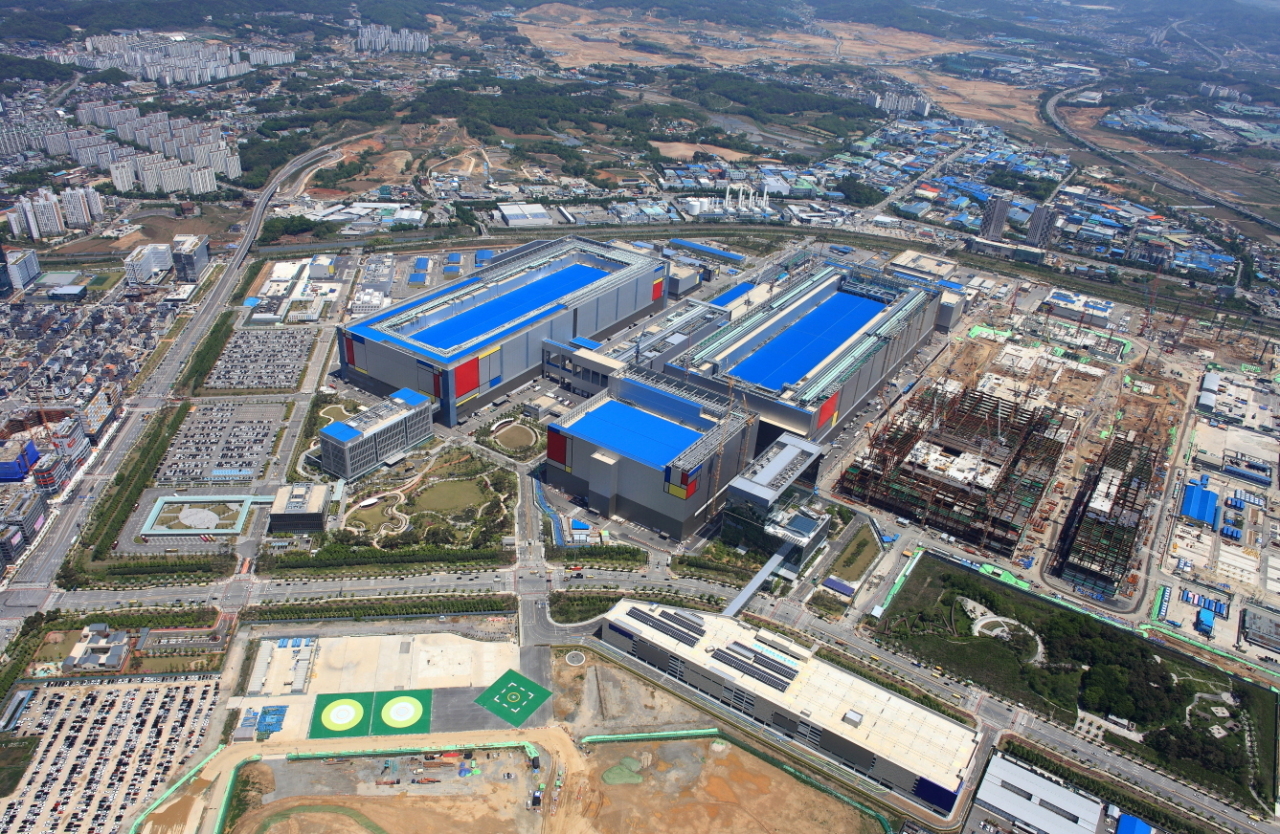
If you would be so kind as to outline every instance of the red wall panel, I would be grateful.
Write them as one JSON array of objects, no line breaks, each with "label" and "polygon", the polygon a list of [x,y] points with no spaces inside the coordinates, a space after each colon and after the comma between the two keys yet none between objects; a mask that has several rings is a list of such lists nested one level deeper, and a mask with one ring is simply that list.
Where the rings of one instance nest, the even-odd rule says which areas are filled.
[{"label": "red wall panel", "polygon": [[475,357],[454,370],[455,389],[453,393],[455,398],[459,398],[479,388],[479,358]]},{"label": "red wall panel", "polygon": [[652,286],[652,291],[651,300],[657,300],[662,297],[665,282],[664,279],[658,279]]},{"label": "red wall panel", "polygon": [[547,433],[547,453],[548,459],[561,464],[566,464],[567,452],[567,437],[557,432],[552,431]]},{"label": "red wall panel", "polygon": [[822,405],[819,412],[818,425],[823,427],[835,414],[840,392],[838,390]]}]

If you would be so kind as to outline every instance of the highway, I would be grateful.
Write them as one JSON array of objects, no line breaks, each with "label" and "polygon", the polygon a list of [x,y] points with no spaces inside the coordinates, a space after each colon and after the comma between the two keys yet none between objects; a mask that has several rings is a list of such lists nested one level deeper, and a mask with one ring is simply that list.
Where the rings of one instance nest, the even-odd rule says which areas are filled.
[{"label": "highway", "polygon": [[1097,155],[1133,170],[1168,188],[1211,204],[1222,206],[1269,228],[1280,231],[1279,223],[1241,204],[1228,200],[1217,194],[1144,167],[1132,160],[1139,152],[1133,151],[1118,151],[1104,148],[1079,135],[1062,120],[1057,111],[1057,105],[1065,97],[1095,86],[1094,83],[1057,92],[1045,103],[1044,110],[1052,124],[1062,133]]},{"label": "highway", "polygon": [[241,280],[252,242],[256,239],[277,187],[301,169],[330,153],[332,146],[322,146],[287,163],[262,190],[248,220],[240,243],[214,287],[205,295],[196,313],[177,337],[166,356],[126,404],[111,442],[102,450],[83,477],[72,501],[63,503],[48,524],[53,525],[36,547],[26,554],[6,590],[0,592],[0,619],[22,618],[47,603],[58,569],[76,542],[93,506],[93,501],[120,469],[126,457],[144,430],[150,417],[166,404],[170,392],[190,357],[225,307],[227,300]]},{"label": "highway", "polygon": [[[651,564],[639,571],[586,571],[580,580],[559,569],[548,569],[541,533],[542,515],[534,501],[528,463],[516,467],[521,492],[515,510],[516,565],[499,571],[348,579],[279,578],[242,574],[209,583],[146,588],[127,591],[61,590],[53,585],[59,566],[74,546],[96,498],[115,475],[153,415],[169,402],[172,387],[240,281],[276,189],[303,170],[328,160],[333,146],[322,146],[286,164],[260,194],[235,253],[168,354],[128,402],[110,443],[98,453],[75,493],[80,497],[61,506],[43,540],[28,554],[7,588],[0,592],[0,619],[10,624],[29,613],[56,608],[89,612],[160,606],[214,606],[230,614],[261,604],[334,599],[386,599],[415,594],[451,592],[515,593],[518,597],[521,645],[528,646],[584,641],[599,648],[591,636],[598,624],[563,625],[552,621],[547,611],[548,593],[568,588],[655,589],[686,595],[731,598],[737,590],[701,579],[675,577],[664,565],[667,546],[639,531],[621,530],[617,533],[651,550]],[[976,715],[984,744],[992,744],[1004,733],[1015,733],[1079,761],[1088,769],[1106,772],[1138,786],[1140,791],[1175,800],[1211,820],[1227,821],[1235,830],[1266,830],[1238,809],[1039,718],[1030,711],[918,665],[879,646],[859,629],[860,617],[880,602],[907,561],[898,556],[905,541],[885,552],[875,570],[885,578],[859,595],[849,614],[832,623],[814,616],[802,603],[813,584],[803,576],[785,599],[759,593],[748,605],[748,611],[864,658],[872,656],[880,670]],[[300,428],[308,393],[320,383],[328,341],[316,353],[294,410],[280,458],[285,461]],[[913,530],[915,543],[947,547],[929,533]],[[793,751],[820,768],[835,767],[803,751]],[[867,511],[886,531],[892,523],[884,514]],[[490,451],[472,445],[478,455],[497,457]],[[269,477],[283,480],[278,464]],[[637,671],[652,676],[657,673],[640,666]],[[846,781],[857,779],[846,772],[839,772]],[[956,154],[936,163],[935,171]],[[777,230],[794,237],[796,230]],[[838,554],[839,538],[831,549]]]}]

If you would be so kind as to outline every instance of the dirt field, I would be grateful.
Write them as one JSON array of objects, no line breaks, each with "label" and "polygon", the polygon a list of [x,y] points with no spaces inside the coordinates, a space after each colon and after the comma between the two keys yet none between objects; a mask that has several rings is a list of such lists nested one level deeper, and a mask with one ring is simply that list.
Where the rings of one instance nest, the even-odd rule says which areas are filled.
[{"label": "dirt field", "polygon": [[677,160],[691,160],[697,150],[718,155],[723,159],[731,162],[746,158],[752,155],[746,153],[718,147],[711,145],[704,145],[689,143],[665,142],[650,142],[649,144],[654,147],[663,155]]},{"label": "dirt field", "polygon": [[[356,794],[329,793],[330,775],[354,767],[348,764],[324,765],[319,763],[277,765],[277,769],[308,768],[324,793],[278,798],[247,814],[236,823],[233,834],[366,834],[380,830],[390,834],[461,830],[486,834],[545,831],[560,834],[675,834],[708,834],[725,831],[765,831],[871,833],[879,830],[873,821],[725,742],[706,740],[604,745],[592,749],[584,768],[568,767],[556,814],[526,811],[525,772],[510,780],[498,778],[495,771],[523,771],[515,762],[482,762],[495,778],[459,779],[450,771],[437,772],[442,784],[385,788],[362,784]],[[266,763],[254,763],[241,770],[267,797],[286,790]],[[622,763],[626,757],[639,765],[639,784],[607,785],[601,779],[605,771]],[[153,834],[159,830],[157,823],[186,819],[185,808],[174,807],[154,820]],[[398,791],[397,796],[362,795],[373,790]],[[354,766],[368,771],[370,760],[359,760]]]},{"label": "dirt field", "polygon": [[[580,834],[627,832],[631,834],[710,834],[721,832],[840,832],[844,834],[871,834],[880,830],[874,821],[837,801],[805,786],[758,759],[723,742],[700,740],[662,743],[601,745],[593,749],[590,778],[567,785],[568,800],[561,806],[566,818],[562,831]],[[640,768],[641,784],[605,785],[600,778],[606,770],[620,764],[625,756],[649,765]]]},{"label": "dirt field", "polygon": [[1108,112],[1108,108],[1088,108],[1071,107],[1060,108],[1058,112],[1068,125],[1084,138],[1102,147],[1129,150],[1148,150],[1150,145],[1135,138],[1108,131],[1101,130],[1096,127],[1098,120]]},{"label": "dirt field", "polygon": [[988,81],[959,79],[950,76],[913,69],[894,67],[887,70],[903,79],[918,85],[925,94],[939,105],[957,116],[992,122],[1034,126],[1040,124],[1037,112],[1037,91],[1021,89]]},{"label": "dirt field", "polygon": [[177,218],[163,216],[149,216],[140,218],[135,222],[143,228],[139,231],[119,239],[86,238],[77,240],[57,250],[69,254],[85,252],[111,251],[126,252],[139,245],[150,243],[169,243],[175,234],[185,233],[209,235],[211,248],[217,248],[223,243],[237,240],[236,236],[228,232],[229,227],[246,216],[248,212],[238,209],[227,209],[220,206],[203,206],[201,216]]},{"label": "dirt field", "polygon": [[553,715],[570,726],[574,735],[703,728],[711,726],[706,715],[635,676],[610,664],[599,661],[595,655],[588,653],[586,663],[578,667],[570,667],[561,656],[554,657],[552,665]]},{"label": "dirt field", "polygon": [[[278,762],[248,764],[240,773],[263,791],[257,797],[271,799],[278,794],[293,794],[297,788],[310,789],[316,793],[282,796],[243,816],[234,828],[235,834],[312,834],[317,831],[338,834],[376,834],[379,828],[387,834],[415,834],[422,831],[448,831],[464,829],[482,834],[535,833],[541,818],[524,810],[524,800],[529,790],[526,780],[532,778],[522,754],[508,752],[497,762],[485,759],[482,778],[459,778],[452,769],[430,772],[440,783],[425,785],[409,785],[409,773],[401,774],[402,786],[378,787],[368,778],[377,776],[383,760],[365,758],[337,765],[312,762],[285,764]],[[499,771],[519,773],[522,778],[508,780],[501,778]],[[364,795],[375,791],[384,792],[381,796]]]},{"label": "dirt field", "polygon": [[[684,24],[608,11],[585,10],[554,3],[536,6],[515,18],[520,34],[530,38],[538,47],[565,53],[554,58],[561,66],[578,67],[596,63],[618,63],[620,54],[625,55],[625,62],[645,66],[662,66],[688,62],[690,53],[713,65],[734,66],[765,58],[787,64],[824,59],[847,59],[855,63],[869,59],[903,61],[927,55],[955,51],[962,44],[936,40],[926,36],[870,26],[839,23],[823,23],[837,38],[828,38],[790,31],[768,38],[702,22]],[[587,43],[573,36],[578,33],[620,41],[629,39],[621,34],[624,29],[642,40],[654,42],[686,55],[656,54],[620,49],[617,43]],[[690,35],[700,33],[753,46],[749,49],[729,49],[691,43]]]}]

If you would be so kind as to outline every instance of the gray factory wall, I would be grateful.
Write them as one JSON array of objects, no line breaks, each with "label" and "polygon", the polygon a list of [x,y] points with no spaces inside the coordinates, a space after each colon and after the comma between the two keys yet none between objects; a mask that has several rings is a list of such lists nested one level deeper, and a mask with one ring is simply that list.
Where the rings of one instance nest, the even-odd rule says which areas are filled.
[{"label": "gray factory wall", "polygon": [[[574,436],[571,425],[563,432],[571,438],[566,464],[571,473],[550,465],[546,469],[548,483],[574,495],[585,496],[591,509],[607,517],[618,516],[640,525],[665,532],[680,541],[693,534],[707,520],[708,502],[722,484],[726,484],[740,473],[742,467],[751,457],[741,451],[751,441],[744,433],[731,438],[723,448],[724,463],[717,467],[716,452],[709,456],[699,476],[699,489],[690,498],[682,499],[665,491],[665,473],[622,456],[614,465],[606,464],[594,456],[600,447]],[[719,468],[719,485],[715,480]],[[619,457],[611,452],[608,457]]]},{"label": "gray factory wall", "polygon": [[[659,273],[642,273],[597,298],[588,300],[579,307],[561,311],[502,341],[499,350],[479,358],[481,394],[461,405],[461,411],[466,414],[539,374],[542,362],[541,343],[546,337],[565,343],[578,336],[597,336],[615,331],[638,319],[665,308],[666,296],[652,300],[652,284]],[[352,383],[382,396],[404,387],[434,395],[433,369],[427,360],[421,360],[404,349],[380,342],[367,340],[354,345],[360,371],[347,364],[344,351],[341,356],[345,377]],[[435,419],[453,427],[461,416],[454,396],[444,396]],[[495,380],[499,380],[497,386],[487,387]],[[465,360],[460,355],[455,363]]]}]

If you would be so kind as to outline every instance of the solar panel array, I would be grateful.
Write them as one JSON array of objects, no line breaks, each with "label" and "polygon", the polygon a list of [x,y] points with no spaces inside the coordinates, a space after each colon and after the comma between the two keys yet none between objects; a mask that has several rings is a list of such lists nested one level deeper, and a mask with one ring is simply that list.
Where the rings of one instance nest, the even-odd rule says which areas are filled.
[{"label": "solar panel array", "polygon": [[700,623],[696,622],[690,617],[674,612],[665,610],[660,613],[661,618],[665,619],[688,631],[701,637],[706,635],[706,629]]},{"label": "solar panel array", "polygon": [[789,681],[794,680],[798,673],[798,670],[771,657],[759,652],[755,652],[753,660],[756,664],[761,666],[768,670],[784,677]]},{"label": "solar panel array", "polygon": [[684,645],[691,647],[695,646],[698,641],[699,637],[632,606],[628,612],[628,616],[678,641]]},{"label": "solar panel array", "polygon": [[791,683],[769,673],[736,655],[722,649],[716,649],[712,654],[713,659],[717,660],[746,675],[780,692],[785,692]]}]

